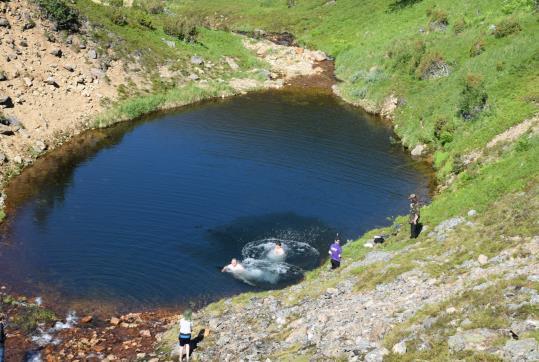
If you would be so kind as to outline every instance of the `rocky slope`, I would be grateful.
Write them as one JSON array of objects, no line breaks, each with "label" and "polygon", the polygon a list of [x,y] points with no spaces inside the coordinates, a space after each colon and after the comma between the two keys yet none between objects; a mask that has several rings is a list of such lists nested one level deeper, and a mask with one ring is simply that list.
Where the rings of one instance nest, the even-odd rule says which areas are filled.
[{"label": "rocky slope", "polygon": [[[237,297],[210,306],[196,314],[195,325],[200,329],[205,329],[208,334],[194,354],[196,360],[247,361],[307,360],[312,361],[341,360],[360,361],[405,360],[479,360],[539,361],[539,345],[536,338],[539,330],[539,237],[537,225],[521,234],[500,226],[499,233],[491,231],[493,219],[512,222],[516,231],[539,216],[539,203],[536,197],[518,216],[507,218],[494,209],[479,216],[474,209],[465,215],[446,220],[436,225],[427,225],[417,242],[409,242],[405,230],[391,237],[384,245],[374,247],[366,238],[347,245],[342,269],[335,271],[327,270],[327,265],[301,283],[283,290]],[[497,207],[527,204],[528,193],[507,196]],[[169,332],[162,347],[175,353],[174,340],[177,333],[175,329]],[[537,196],[538,188],[534,187],[529,194]]]}]

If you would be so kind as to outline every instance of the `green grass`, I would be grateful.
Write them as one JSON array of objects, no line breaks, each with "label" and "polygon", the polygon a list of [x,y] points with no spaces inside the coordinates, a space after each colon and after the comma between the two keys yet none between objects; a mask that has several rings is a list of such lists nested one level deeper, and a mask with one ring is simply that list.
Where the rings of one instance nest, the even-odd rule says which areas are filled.
[{"label": "green grass", "polygon": [[[253,2],[248,0],[228,1],[187,0],[180,3],[174,2],[170,6],[179,12],[202,14],[217,27],[225,23],[232,29],[249,30],[260,28],[269,31],[292,31],[304,45],[327,51],[336,58],[336,75],[345,82],[341,86],[345,98],[354,101],[364,97],[379,103],[390,93],[395,93],[407,103],[399,109],[395,121],[398,134],[406,145],[413,146],[418,143],[430,143],[436,151],[444,154],[436,163],[441,178],[452,172],[451,164],[456,156],[484,146],[493,136],[537,112],[537,104],[529,99],[537,99],[539,26],[531,1],[493,1],[485,0],[466,2],[424,0],[403,8],[395,7],[396,1],[366,0],[359,4],[353,0],[341,0],[331,6],[320,0],[306,0],[289,9],[284,1],[271,1]],[[476,74],[483,79],[488,101],[486,109],[473,121],[466,121],[457,114],[468,74]],[[444,59],[452,69],[449,77],[432,80],[422,80],[416,76],[417,67],[435,54]],[[440,120],[452,126],[450,142],[442,141],[435,136],[436,125]],[[437,14],[443,14],[449,24],[447,31],[429,31],[429,23]],[[470,57],[470,48],[481,38],[484,50],[479,56]],[[488,29],[491,24],[497,24],[497,31],[504,31],[505,37],[498,36]],[[375,66],[378,77],[358,77],[358,74],[371,74]]]}]

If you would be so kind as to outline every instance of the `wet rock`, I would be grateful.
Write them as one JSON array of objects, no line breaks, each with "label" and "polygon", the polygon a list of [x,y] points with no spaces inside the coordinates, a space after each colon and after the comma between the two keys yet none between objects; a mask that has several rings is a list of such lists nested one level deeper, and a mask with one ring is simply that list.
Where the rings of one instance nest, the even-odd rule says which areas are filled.
[{"label": "wet rock", "polygon": [[89,315],[82,317],[80,320],[81,323],[86,324],[92,322],[93,318],[93,316]]},{"label": "wet rock", "polygon": [[416,157],[420,157],[424,155],[427,151],[428,150],[428,146],[425,144],[418,144],[412,149],[411,154],[412,156]]}]

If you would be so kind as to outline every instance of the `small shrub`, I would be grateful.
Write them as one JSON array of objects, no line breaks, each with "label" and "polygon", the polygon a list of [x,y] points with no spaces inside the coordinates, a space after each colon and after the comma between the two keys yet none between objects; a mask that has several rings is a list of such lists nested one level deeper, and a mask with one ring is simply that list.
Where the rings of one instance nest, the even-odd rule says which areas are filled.
[{"label": "small shrub", "polygon": [[443,57],[439,53],[435,52],[434,53],[430,53],[423,56],[416,70],[416,76],[420,79],[424,80],[429,79],[434,79],[447,76],[450,74],[450,70],[449,66],[445,61]]},{"label": "small shrub", "polygon": [[351,94],[354,98],[361,99],[365,99],[368,93],[368,88],[366,87],[361,87],[363,88],[354,89],[351,93]]},{"label": "small shrub", "polygon": [[485,90],[483,80],[480,75],[472,74],[468,74],[465,81],[464,88],[461,93],[461,97],[458,114],[465,120],[471,120],[478,117],[485,107],[488,99],[488,96]]},{"label": "small shrub", "polygon": [[438,31],[443,31],[446,29],[449,24],[448,14],[446,11],[438,9],[431,9],[427,11],[427,13],[430,19],[429,20],[429,27],[431,30]]},{"label": "small shrub", "polygon": [[461,18],[455,22],[453,26],[453,30],[455,34],[459,34],[463,32],[467,28],[467,24],[464,18]]},{"label": "small shrub", "polygon": [[148,15],[146,13],[138,12],[135,16],[136,23],[140,26],[147,29],[151,30],[155,30],[155,26],[153,25],[152,18]]},{"label": "small shrub", "polygon": [[506,14],[510,14],[514,12],[519,10],[531,12],[538,6],[538,2],[535,0],[505,0],[503,5],[502,8],[502,12]]},{"label": "small shrub", "polygon": [[79,15],[77,11],[71,7],[63,0],[36,0],[37,5],[38,5],[48,18],[56,23],[59,30],[77,30],[79,26]]},{"label": "small shrub", "polygon": [[388,56],[394,60],[393,67],[395,69],[401,69],[405,70],[408,74],[414,74],[421,61],[421,57],[422,58],[426,51],[426,45],[424,41],[420,40],[412,43],[408,42],[399,42],[389,53],[388,51]]},{"label": "small shrub", "polygon": [[195,42],[198,34],[197,25],[196,20],[192,19],[181,18],[171,17],[167,17],[164,22],[163,26],[164,32],[168,35],[175,37],[182,41],[189,42]]},{"label": "small shrub", "polygon": [[496,38],[501,38],[520,32],[522,29],[520,25],[515,19],[511,18],[508,18],[501,21],[501,22],[497,24],[493,34]]},{"label": "small shrub", "polygon": [[469,54],[470,52],[470,57],[474,57],[479,55],[483,53],[485,50],[485,41],[483,38],[479,38],[481,39],[476,40],[470,49]]},{"label": "small shrub", "polygon": [[116,25],[120,26],[124,26],[128,24],[128,20],[126,16],[121,9],[113,9],[110,15],[110,20]]},{"label": "small shrub", "polygon": [[442,146],[447,144],[453,141],[453,136],[452,132],[454,131],[454,127],[445,119],[441,118],[436,121],[434,131],[434,137],[439,141]]},{"label": "small shrub", "polygon": [[133,5],[134,8],[142,10],[147,13],[156,15],[164,12],[164,4],[162,0],[140,0],[135,2]]}]

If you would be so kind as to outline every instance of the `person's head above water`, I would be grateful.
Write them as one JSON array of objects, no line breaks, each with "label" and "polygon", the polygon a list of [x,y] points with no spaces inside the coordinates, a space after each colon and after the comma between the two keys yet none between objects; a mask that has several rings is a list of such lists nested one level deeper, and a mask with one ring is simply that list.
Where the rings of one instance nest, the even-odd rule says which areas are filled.
[{"label": "person's head above water", "polygon": [[281,241],[276,241],[275,245],[277,246],[275,247],[282,247],[282,245]]},{"label": "person's head above water", "polygon": [[232,258],[230,265],[235,266],[239,263],[238,262],[236,258]]}]

